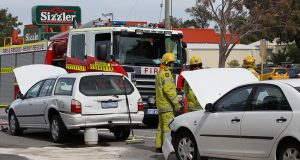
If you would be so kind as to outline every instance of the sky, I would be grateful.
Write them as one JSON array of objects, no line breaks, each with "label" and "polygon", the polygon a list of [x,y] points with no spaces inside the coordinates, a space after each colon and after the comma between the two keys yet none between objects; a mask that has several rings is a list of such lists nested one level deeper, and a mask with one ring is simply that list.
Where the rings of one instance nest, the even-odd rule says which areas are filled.
[{"label": "sky", "polygon": [[[127,21],[144,21],[154,23],[158,22],[164,18],[164,6],[161,10],[160,4],[163,3],[164,5],[164,0],[0,0],[0,8],[8,8],[8,11],[14,16],[18,16],[18,20],[24,24],[32,24],[31,12],[31,8],[36,5],[49,5],[72,6],[79,6],[81,9],[82,19],[82,23],[88,22],[95,19],[100,18],[104,18],[101,13],[108,13],[112,12],[114,16],[114,20]],[[184,20],[191,19],[191,17],[185,11],[185,9],[194,6],[197,0],[172,0],[172,14],[174,17],[181,18]]]}]

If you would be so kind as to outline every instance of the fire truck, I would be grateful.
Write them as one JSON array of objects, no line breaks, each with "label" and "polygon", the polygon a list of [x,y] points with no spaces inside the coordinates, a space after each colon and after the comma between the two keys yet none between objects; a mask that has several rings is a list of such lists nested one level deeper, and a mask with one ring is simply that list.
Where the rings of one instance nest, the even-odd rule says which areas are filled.
[{"label": "fire truck", "polygon": [[[161,58],[164,53],[170,52],[175,54],[176,60],[173,71],[176,82],[179,89],[181,86],[181,82],[177,81],[183,66],[186,60],[185,43],[181,41],[183,35],[181,31],[167,30],[159,28],[139,26],[135,27],[112,26],[108,26],[82,25],[81,28],[70,30],[56,35],[52,37],[47,41],[30,44],[19,45],[0,48],[0,64],[1,68],[0,81],[0,104],[3,106],[10,104],[14,98],[16,90],[14,86],[15,79],[12,70],[17,67],[30,64],[49,64],[65,68],[69,72],[106,71],[118,72],[128,76],[136,86],[142,96],[143,100],[145,115],[144,124],[156,123],[157,117],[157,112],[155,104],[155,76],[159,69],[161,62]],[[117,25],[115,21],[113,24]]]}]

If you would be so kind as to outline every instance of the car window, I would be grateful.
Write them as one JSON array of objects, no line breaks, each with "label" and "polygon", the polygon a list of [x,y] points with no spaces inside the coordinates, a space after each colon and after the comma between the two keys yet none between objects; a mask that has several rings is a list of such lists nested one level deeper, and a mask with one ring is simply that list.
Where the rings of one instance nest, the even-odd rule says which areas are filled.
[{"label": "car window", "polygon": [[245,107],[248,98],[253,88],[253,86],[244,86],[246,87],[241,87],[236,89],[232,91],[228,94],[221,98],[215,105],[217,111],[243,111],[246,106]]},{"label": "car window", "polygon": [[54,94],[57,95],[67,95],[71,96],[72,94],[73,87],[75,80],[75,78],[60,78],[57,83],[56,85]]},{"label": "car window", "polygon": [[35,85],[29,89],[26,95],[26,98],[32,98],[37,97],[41,87],[44,82],[45,81],[41,81],[37,83]]},{"label": "car window", "polygon": [[[82,94],[89,96],[96,96],[115,95],[119,95],[124,94],[126,89],[126,94],[130,94],[132,93],[134,89],[130,82],[125,78],[123,82],[122,76],[112,75],[97,75],[95,76],[86,76],[81,78],[79,86],[79,89]],[[126,87],[124,89],[124,82]]]},{"label": "car window", "polygon": [[49,88],[51,91],[53,87],[53,81],[55,80],[52,79],[48,79],[50,80],[46,80],[43,85],[39,94],[40,97],[45,96],[49,96],[48,92]]},{"label": "car window", "polygon": [[276,73],[280,74],[284,74],[288,71],[285,69],[277,69],[273,72]]},{"label": "car window", "polygon": [[54,86],[56,80],[54,78],[51,82],[51,83],[47,92],[47,95],[45,96],[50,96],[52,93]]},{"label": "car window", "polygon": [[278,110],[291,110],[290,106],[289,106],[288,102],[283,93],[278,87],[271,85],[265,85],[263,86],[258,86],[258,87],[253,97],[253,99],[251,99],[251,108],[253,111],[262,110],[273,110],[271,111]]}]

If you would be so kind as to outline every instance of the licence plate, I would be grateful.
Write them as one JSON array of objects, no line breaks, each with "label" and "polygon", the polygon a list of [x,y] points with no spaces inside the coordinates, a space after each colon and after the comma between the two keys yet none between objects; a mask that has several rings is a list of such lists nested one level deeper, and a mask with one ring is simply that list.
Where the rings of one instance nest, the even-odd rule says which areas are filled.
[{"label": "licence plate", "polygon": [[116,108],[118,107],[118,102],[116,101],[110,101],[106,102],[101,102],[101,105],[103,109]]},{"label": "licence plate", "polygon": [[147,112],[149,114],[153,114],[157,115],[158,114],[157,109],[148,109]]}]

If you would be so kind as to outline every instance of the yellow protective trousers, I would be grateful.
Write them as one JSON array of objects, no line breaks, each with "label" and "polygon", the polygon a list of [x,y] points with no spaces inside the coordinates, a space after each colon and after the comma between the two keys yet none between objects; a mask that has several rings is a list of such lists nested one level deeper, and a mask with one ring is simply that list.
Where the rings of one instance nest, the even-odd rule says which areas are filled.
[{"label": "yellow protective trousers", "polygon": [[169,121],[174,117],[174,113],[172,112],[165,112],[163,113],[159,113],[159,119],[157,131],[156,135],[155,146],[157,148],[161,148],[165,139],[166,135],[166,133],[171,129],[168,126]]}]

